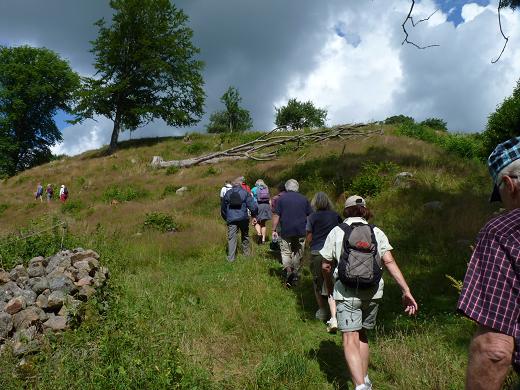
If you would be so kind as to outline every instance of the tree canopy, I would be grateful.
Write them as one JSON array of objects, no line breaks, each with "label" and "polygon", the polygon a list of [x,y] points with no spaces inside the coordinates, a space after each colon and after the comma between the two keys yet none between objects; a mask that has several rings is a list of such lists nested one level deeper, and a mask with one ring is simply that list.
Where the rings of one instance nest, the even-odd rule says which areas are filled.
[{"label": "tree canopy", "polygon": [[215,112],[211,114],[207,127],[207,131],[210,133],[239,132],[249,130],[254,126],[249,111],[239,106],[242,99],[238,90],[234,87],[230,86],[226,92],[222,96],[220,100],[225,106],[225,110]]},{"label": "tree canopy", "polygon": [[58,110],[70,112],[75,93],[79,85],[79,76],[71,70],[69,64],[52,51],[45,48],[37,48],[25,46],[10,48],[0,46],[0,175],[12,175],[20,171],[50,160],[52,156],[50,148],[62,140],[61,133],[57,127],[54,118]]},{"label": "tree canopy", "polygon": [[488,122],[484,134],[484,142],[487,155],[489,155],[494,149],[496,145],[509,139],[520,135],[520,80],[519,80],[511,96],[504,99],[504,100],[497,108],[497,110],[488,117]]},{"label": "tree canopy", "polygon": [[162,119],[170,126],[187,126],[197,123],[202,115],[205,95],[203,88],[203,79],[201,73],[204,64],[195,58],[199,51],[191,42],[193,33],[186,25],[188,18],[181,10],[176,9],[169,0],[111,0],[110,5],[114,10],[111,26],[107,26],[104,18],[96,22],[100,32],[91,49],[95,56],[96,77],[84,79],[84,89],[80,97],[80,103],[77,108],[78,121],[98,115],[110,118],[114,123],[109,149],[109,153],[115,152],[120,132],[126,130],[134,130],[156,119]]},{"label": "tree canopy", "polygon": [[275,107],[276,112],[275,123],[278,127],[283,127],[281,126],[289,127],[293,129],[300,129],[310,127],[319,127],[324,126],[328,110],[315,107],[311,101],[301,102],[293,98],[289,100],[286,106],[279,107]]},{"label": "tree canopy", "polygon": [[419,123],[422,125],[427,126],[431,128],[436,130],[447,131],[447,122],[444,120],[440,118],[428,118]]}]

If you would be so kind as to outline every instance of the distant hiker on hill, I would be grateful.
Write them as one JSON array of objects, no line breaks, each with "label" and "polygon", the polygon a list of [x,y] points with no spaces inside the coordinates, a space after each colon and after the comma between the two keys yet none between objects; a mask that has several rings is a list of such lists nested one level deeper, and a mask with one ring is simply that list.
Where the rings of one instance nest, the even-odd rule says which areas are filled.
[{"label": "distant hiker on hill", "polygon": [[48,184],[46,190],[46,194],[47,202],[49,202],[51,201],[53,197],[54,191],[51,184]]},{"label": "distant hiker on hill", "polygon": [[377,312],[383,293],[382,264],[386,268],[402,290],[402,300],[405,307],[405,312],[411,315],[415,314],[418,307],[402,274],[391,253],[392,248],[386,235],[378,228],[368,224],[372,214],[366,206],[365,200],[359,196],[350,196],[345,203],[344,215],[346,219],[342,224],[332,229],[328,236],[320,253],[326,261],[339,263],[334,273],[336,280],[333,295],[336,301],[337,313],[337,325],[342,334],[344,354],[356,390],[369,390],[373,388],[368,375],[369,349],[366,330],[375,328]]},{"label": "distant hiker on hill", "polygon": [[39,184],[38,182],[37,189],[35,195],[35,199],[38,200],[39,198],[40,202],[43,202],[43,187],[40,182]]},{"label": "distant hiker on hill", "polygon": [[462,290],[457,306],[458,310],[478,324],[478,328],[470,344],[469,359],[466,382],[466,389],[477,390],[500,390],[512,363],[515,371],[520,372],[520,217],[520,137],[516,137],[498,145],[488,158],[488,167],[494,183],[494,188],[490,201],[501,201],[507,211],[489,221],[481,230],[466,273]]},{"label": "distant hiker on hill", "polygon": [[298,193],[299,185],[295,179],[290,179],[285,183],[286,193],[278,199],[273,217],[273,231],[272,235],[273,239],[278,239],[279,235],[276,230],[279,223],[281,222],[281,241],[280,243],[282,262],[286,276],[286,286],[291,287],[297,283],[299,279],[299,274],[304,250],[306,231],[305,231],[307,216],[311,214],[312,209],[308,200],[302,195]]},{"label": "distant hiker on hill", "polygon": [[315,212],[308,216],[306,228],[307,236],[307,241],[310,245],[311,253],[311,259],[310,268],[313,279],[313,284],[316,300],[319,308],[315,315],[317,319],[324,321],[328,319],[327,328],[329,332],[336,332],[337,328],[335,299],[333,297],[333,286],[334,286],[332,274],[336,266],[335,262],[326,261],[319,252],[322,249],[328,234],[335,227],[339,225],[342,221],[341,217],[334,211],[332,203],[328,197],[324,192],[317,192],[310,203]]},{"label": "distant hiker on hill", "polygon": [[235,262],[238,239],[238,233],[240,230],[243,252],[246,256],[250,255],[249,234],[249,219],[248,210],[255,219],[258,211],[257,206],[252,197],[246,190],[242,188],[242,180],[239,178],[233,181],[231,189],[224,196],[221,203],[221,216],[226,221],[228,228],[228,261]]},{"label": "distant hiker on hill", "polygon": [[68,198],[68,190],[66,186],[62,184],[60,188],[60,194],[59,192],[60,201],[65,202]]},{"label": "distant hiker on hill", "polygon": [[251,190],[254,197],[257,203],[258,207],[258,214],[256,218],[254,226],[257,234],[258,243],[264,244],[266,240],[266,236],[267,232],[266,222],[272,218],[272,214],[270,202],[270,196],[269,189],[265,183],[262,179],[258,179],[255,184],[255,187]]},{"label": "distant hiker on hill", "polygon": [[220,198],[222,201],[222,199],[227,192],[228,191],[232,188],[230,181],[226,180],[224,186],[221,188],[220,193]]}]

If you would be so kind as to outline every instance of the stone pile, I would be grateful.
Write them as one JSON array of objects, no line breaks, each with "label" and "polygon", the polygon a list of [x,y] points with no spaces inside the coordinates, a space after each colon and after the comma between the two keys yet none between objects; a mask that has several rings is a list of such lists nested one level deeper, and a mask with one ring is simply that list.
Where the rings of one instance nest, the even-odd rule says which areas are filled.
[{"label": "stone pile", "polygon": [[48,332],[59,332],[67,329],[71,321],[78,312],[79,306],[93,296],[98,288],[104,285],[108,276],[108,270],[99,264],[99,256],[95,251],[78,249],[62,251],[51,257],[36,257],[30,260],[27,267],[23,265],[18,265],[9,272],[0,268],[0,352],[10,344],[15,355],[21,355],[38,349],[42,334]]}]

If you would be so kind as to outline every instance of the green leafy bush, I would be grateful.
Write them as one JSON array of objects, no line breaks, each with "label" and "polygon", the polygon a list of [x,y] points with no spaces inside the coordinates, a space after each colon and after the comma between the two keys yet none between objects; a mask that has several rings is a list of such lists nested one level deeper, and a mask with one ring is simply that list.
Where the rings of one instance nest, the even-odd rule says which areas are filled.
[{"label": "green leafy bush", "polygon": [[199,154],[209,149],[208,145],[206,143],[197,141],[198,142],[193,142],[184,146],[184,150],[189,154]]},{"label": "green leafy bush", "polygon": [[401,115],[396,115],[389,117],[385,118],[384,124],[390,125],[397,124],[407,124],[411,123],[411,124],[415,123],[415,122],[414,118],[400,114]]},{"label": "green leafy bush", "polygon": [[124,202],[144,198],[149,195],[148,191],[137,186],[131,185],[124,186],[112,185],[105,190],[102,197],[104,201],[109,202],[113,200],[117,200],[119,202]]},{"label": "green leafy bush", "polygon": [[9,207],[9,205],[7,204],[0,204],[0,217]]},{"label": "green leafy bush", "polygon": [[421,122],[420,121],[420,125],[426,126],[436,130],[447,131],[447,122],[442,119],[438,118],[428,118]]},{"label": "green leafy bush", "polygon": [[177,187],[173,185],[167,185],[164,189],[162,195],[162,197],[166,197],[172,195],[173,195],[176,193]]},{"label": "green leafy bush", "polygon": [[221,172],[220,169],[216,168],[217,167],[209,166],[204,175],[207,176],[213,176],[219,174]]},{"label": "green leafy bush", "polygon": [[504,99],[504,101],[498,106],[496,111],[489,116],[488,121],[484,135],[484,153],[486,157],[493,151],[496,145],[509,139],[520,135],[520,79],[511,96]]},{"label": "green leafy bush", "polygon": [[150,213],[146,213],[145,220],[143,224],[144,228],[157,230],[164,233],[171,231],[177,231],[177,226],[174,221],[173,217],[170,215],[158,212],[154,212]]},{"label": "green leafy bush", "polygon": [[366,197],[367,196],[376,196],[391,184],[395,176],[399,172],[399,167],[395,164],[391,162],[382,162],[377,164],[372,162],[363,164],[360,172],[353,180],[349,188],[349,192],[351,195],[355,194]]},{"label": "green leafy bush", "polygon": [[180,168],[176,166],[170,166],[165,170],[166,175],[172,175],[176,174],[179,170]]},{"label": "green leafy bush", "polygon": [[73,200],[69,200],[66,202],[62,204],[62,212],[74,215],[77,215],[80,211],[84,209],[85,207],[84,203],[80,200],[75,199]]}]

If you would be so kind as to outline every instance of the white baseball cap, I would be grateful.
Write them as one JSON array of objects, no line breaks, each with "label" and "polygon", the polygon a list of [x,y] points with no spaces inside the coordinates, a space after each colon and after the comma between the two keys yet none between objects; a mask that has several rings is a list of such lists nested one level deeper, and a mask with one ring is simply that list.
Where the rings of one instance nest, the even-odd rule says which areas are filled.
[{"label": "white baseball cap", "polygon": [[345,208],[353,206],[359,206],[366,207],[366,203],[364,199],[361,196],[355,195],[348,197],[345,202]]}]

